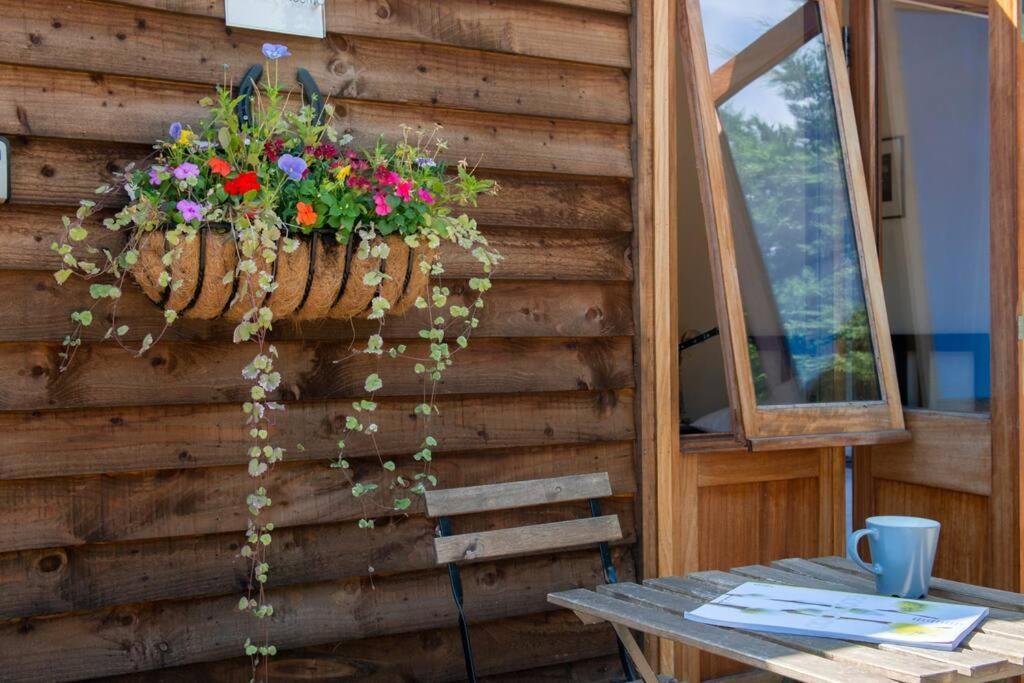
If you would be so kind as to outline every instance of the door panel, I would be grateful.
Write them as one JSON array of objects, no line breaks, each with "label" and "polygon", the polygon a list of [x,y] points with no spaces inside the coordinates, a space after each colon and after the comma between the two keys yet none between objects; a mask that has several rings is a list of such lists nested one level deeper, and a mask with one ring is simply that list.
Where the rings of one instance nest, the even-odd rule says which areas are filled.
[{"label": "door panel", "polygon": [[[934,518],[943,524],[934,572],[938,576],[974,583],[991,584],[992,440],[990,362],[989,160],[988,27],[985,15],[949,12],[943,3],[904,3],[897,0],[879,0],[877,20],[879,100],[877,125],[864,126],[865,130],[877,130],[879,141],[877,209],[882,272],[906,424],[913,437],[909,442],[857,448],[854,466],[854,526],[859,528],[870,515],[898,514]],[[853,66],[862,70],[872,66],[863,60]],[[863,70],[854,80],[871,82]],[[858,25],[853,31],[870,31],[870,26]]]},{"label": "door panel", "polygon": [[[725,570],[744,565],[769,563],[773,560],[796,556],[807,557],[843,553],[844,462],[842,449],[824,448],[760,453],[744,451],[682,454],[685,470],[690,473],[690,486],[684,489],[678,503],[684,518],[696,526],[696,543],[691,546],[694,556],[682,558],[690,570]],[[743,671],[746,667],[726,659],[679,648],[674,666],[677,677],[688,671],[691,680],[704,680]]]}]

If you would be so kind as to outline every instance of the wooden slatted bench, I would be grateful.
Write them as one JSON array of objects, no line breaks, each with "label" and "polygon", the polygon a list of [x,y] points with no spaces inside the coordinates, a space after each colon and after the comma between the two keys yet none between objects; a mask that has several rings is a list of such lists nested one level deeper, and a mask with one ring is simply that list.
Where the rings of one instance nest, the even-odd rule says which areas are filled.
[{"label": "wooden slatted bench", "polygon": [[[770,681],[782,676],[812,683],[836,683],[852,681],[870,683],[905,682],[994,681],[1024,674],[1024,595],[934,578],[928,600],[989,606],[989,617],[965,640],[961,648],[951,652],[888,644],[874,645],[826,638],[754,632],[720,627],[684,620],[683,615],[746,581],[756,581],[869,594],[874,592],[873,578],[850,561],[833,556],[813,560],[785,559],[768,566],[739,567],[728,572],[714,571],[697,572],[683,577],[669,577],[645,580],[643,584],[628,583],[598,587],[597,592],[581,589],[550,594],[549,601],[574,611],[586,623],[610,621],[625,639],[631,629],[668,639],[765,670]],[[642,652],[626,645],[646,683],[656,683],[650,667],[640,662]]]},{"label": "wooden slatted bench", "polygon": [[[617,579],[608,544],[623,537],[617,515],[601,515],[600,499],[611,496],[612,492],[607,472],[430,491],[425,494],[427,515],[438,521],[438,532],[434,542],[437,565],[447,565],[458,616],[468,679],[472,682],[477,679],[468,628],[463,606],[463,592],[459,570],[459,563],[515,557],[552,551],[597,546],[602,559],[606,581],[613,585]],[[591,516],[586,518],[536,524],[506,529],[453,534],[449,517],[578,501],[589,500]],[[628,680],[634,676],[630,662],[620,646],[620,654]]]}]

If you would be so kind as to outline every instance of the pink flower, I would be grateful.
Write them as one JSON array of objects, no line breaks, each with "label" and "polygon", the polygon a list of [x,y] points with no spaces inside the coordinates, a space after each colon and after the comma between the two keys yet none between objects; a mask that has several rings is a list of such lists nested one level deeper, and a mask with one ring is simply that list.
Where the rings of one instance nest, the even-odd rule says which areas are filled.
[{"label": "pink flower", "polygon": [[162,182],[159,176],[159,172],[164,169],[154,166],[149,168],[149,181],[152,186],[159,186]]},{"label": "pink flower", "polygon": [[433,204],[435,200],[432,194],[424,188],[420,188],[417,192],[418,198],[422,201],[429,205]]},{"label": "pink flower", "polygon": [[412,189],[412,183],[408,181],[402,180],[396,184],[395,194],[406,202],[412,201],[411,191]]},{"label": "pink flower", "polygon": [[374,195],[374,199],[376,206],[375,210],[378,216],[388,216],[392,211],[391,206],[387,203],[387,199],[382,193],[378,193]]},{"label": "pink flower", "polygon": [[374,174],[375,181],[384,186],[392,186],[397,184],[401,181],[401,177],[396,173],[387,169],[383,166],[378,166]]}]

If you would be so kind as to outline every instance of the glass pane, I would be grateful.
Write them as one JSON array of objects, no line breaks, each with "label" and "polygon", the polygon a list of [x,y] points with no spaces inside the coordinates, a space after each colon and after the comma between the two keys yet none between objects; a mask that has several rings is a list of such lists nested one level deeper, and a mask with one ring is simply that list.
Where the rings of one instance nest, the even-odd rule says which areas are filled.
[{"label": "glass pane", "polygon": [[[731,416],[721,336],[709,336],[718,327],[714,287],[704,214],[702,209],[696,152],[691,131],[691,120],[687,89],[681,84],[677,91],[677,130],[682,132],[677,138],[677,165],[678,285],[677,291],[679,355],[679,398],[681,431],[685,434],[732,431]],[[681,62],[678,73],[683,74]]]},{"label": "glass pane", "polygon": [[767,30],[776,25],[804,4],[804,0],[701,0],[701,18],[703,22],[710,70],[713,72],[764,34]]},{"label": "glass pane", "polygon": [[990,360],[988,19],[886,3],[882,40],[883,89],[880,120],[883,196],[881,236],[883,272],[898,377],[905,406],[957,412],[988,412],[990,400]]},{"label": "glass pane", "polygon": [[[816,2],[807,5],[816,30],[806,31],[804,13],[791,31],[774,31],[766,35],[762,21],[735,15],[729,23],[705,21],[706,41],[717,50],[747,43],[730,34],[758,35],[774,45],[747,44],[748,52],[736,58],[753,77],[718,105],[718,109],[738,270],[757,400],[760,405],[814,404],[881,400],[881,396],[834,101]],[[772,16],[788,17],[799,4],[783,0],[767,0],[756,4]],[[711,16],[737,4],[729,0],[701,0],[703,16]],[[751,53],[785,56],[773,64],[751,65]]]}]

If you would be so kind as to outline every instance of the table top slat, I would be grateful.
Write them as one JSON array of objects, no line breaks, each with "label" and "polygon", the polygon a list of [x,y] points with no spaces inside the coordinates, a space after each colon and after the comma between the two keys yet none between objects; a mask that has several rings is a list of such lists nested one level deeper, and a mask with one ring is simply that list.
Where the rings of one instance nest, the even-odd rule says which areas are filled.
[{"label": "table top slat", "polygon": [[571,610],[584,612],[633,629],[686,644],[760,668],[809,683],[847,683],[854,680],[863,683],[889,683],[892,679],[765,640],[734,629],[722,628],[685,620],[659,609],[642,606],[584,589],[549,594],[549,602]]},{"label": "table top slat", "polygon": [[[909,654],[954,666],[962,676],[989,676],[1007,670],[1007,658],[989,652],[963,648],[953,651],[932,650],[888,644],[878,644],[880,649]],[[805,575],[773,567],[754,566],[736,568],[732,571],[744,578],[823,589],[870,593],[871,591],[854,589],[847,585],[812,578]],[[733,582],[737,581],[736,576],[722,572],[716,572],[707,574],[722,574]]]},{"label": "table top slat", "polygon": [[[868,645],[827,638],[784,634],[744,631],[745,633],[789,647],[847,664],[906,683],[915,683],[925,681],[954,681],[958,672],[955,667],[910,655],[879,650]],[[652,587],[628,583],[599,586],[598,592],[636,603],[662,609],[681,618],[685,612],[698,608],[705,601],[686,597],[680,593],[665,591]]]},{"label": "table top slat", "polygon": [[[1013,611],[1024,612],[1024,595],[987,587],[968,584],[933,576],[930,581],[930,591],[950,598],[955,600]],[[862,569],[850,560],[836,556],[829,556],[811,560],[815,563],[841,570],[867,575]]]},{"label": "table top slat", "polygon": [[735,568],[728,572],[712,570],[691,573],[686,576],[646,579],[643,584],[625,583],[600,586],[594,591],[581,589],[548,595],[549,602],[575,611],[582,619],[610,621],[624,634],[628,628],[665,638],[755,667],[770,676],[780,676],[808,683],[825,683],[833,681],[928,683],[971,681],[983,683],[1024,675],[1024,595],[933,578],[929,600],[989,607],[989,617],[953,652],[888,643],[872,644],[815,636],[760,632],[715,626],[686,620],[684,614],[750,580],[810,588],[874,594],[873,576],[842,557],[792,558],[775,561],[769,566],[754,565]]},{"label": "table top slat", "polygon": [[[866,571],[858,574],[836,569],[803,559],[791,558],[773,562],[774,566],[781,567],[799,574],[807,575],[824,580],[832,580],[847,587],[850,592],[874,593],[874,582]],[[978,627],[982,632],[1024,640],[1024,614],[989,607],[989,617]],[[937,602],[949,602],[963,604],[972,604],[961,600],[954,600],[936,595],[929,595],[928,599]]]}]

